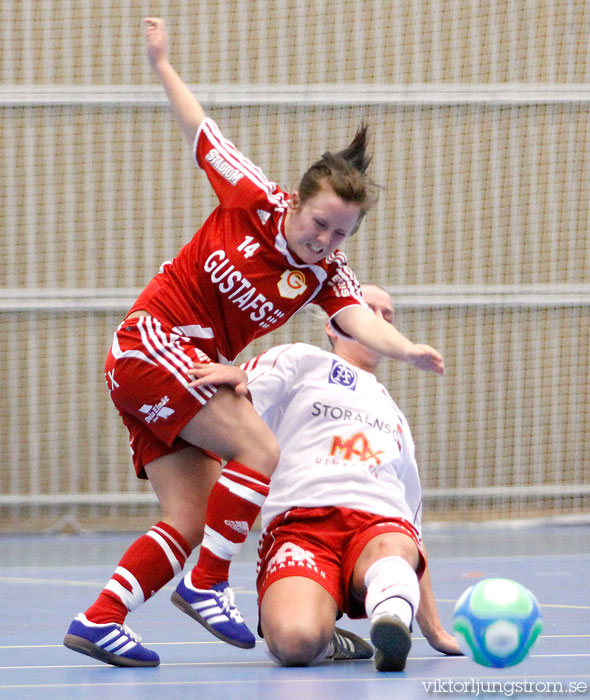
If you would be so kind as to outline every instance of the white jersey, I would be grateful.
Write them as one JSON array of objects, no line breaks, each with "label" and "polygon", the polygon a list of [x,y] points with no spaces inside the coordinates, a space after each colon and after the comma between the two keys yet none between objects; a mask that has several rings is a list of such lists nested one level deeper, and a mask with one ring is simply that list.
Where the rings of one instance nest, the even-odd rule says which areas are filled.
[{"label": "white jersey", "polygon": [[348,363],[336,355],[311,345],[295,343],[275,347],[242,365],[249,375],[248,385],[255,408],[275,434],[281,447],[280,461],[271,479],[270,493],[261,511],[263,531],[274,517],[294,507],[344,507],[396,518],[403,517],[421,531],[421,491],[413,440],[406,419],[383,385],[379,383],[374,375]]}]

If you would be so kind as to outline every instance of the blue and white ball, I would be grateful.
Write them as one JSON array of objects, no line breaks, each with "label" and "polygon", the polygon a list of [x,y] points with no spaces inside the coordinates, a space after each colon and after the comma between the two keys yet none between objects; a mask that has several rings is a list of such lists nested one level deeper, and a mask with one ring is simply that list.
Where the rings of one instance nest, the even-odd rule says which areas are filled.
[{"label": "blue and white ball", "polygon": [[478,664],[489,667],[501,668],[518,664],[526,657],[542,630],[543,624],[538,602],[535,597],[527,588],[512,580],[501,578],[488,578],[480,581],[466,590],[458,600],[453,613],[453,629],[461,650]]}]

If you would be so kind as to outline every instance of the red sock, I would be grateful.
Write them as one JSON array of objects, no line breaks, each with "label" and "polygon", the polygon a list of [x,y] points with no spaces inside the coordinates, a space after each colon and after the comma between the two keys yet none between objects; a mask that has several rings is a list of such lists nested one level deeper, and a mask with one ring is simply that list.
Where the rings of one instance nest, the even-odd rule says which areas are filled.
[{"label": "red sock", "polygon": [[115,622],[123,625],[127,613],[135,609],[154,594],[181,571],[192,549],[183,537],[172,527],[164,522],[159,522],[133,543],[125,553],[113,575],[95,602],[85,613],[89,620],[96,623]]},{"label": "red sock", "polygon": [[211,588],[214,584],[228,580],[230,560],[245,540],[268,494],[270,479],[238,462],[231,461],[226,464],[219,479],[214,486],[208,499],[204,539],[201,547],[197,564],[192,570],[191,581],[196,588]]}]

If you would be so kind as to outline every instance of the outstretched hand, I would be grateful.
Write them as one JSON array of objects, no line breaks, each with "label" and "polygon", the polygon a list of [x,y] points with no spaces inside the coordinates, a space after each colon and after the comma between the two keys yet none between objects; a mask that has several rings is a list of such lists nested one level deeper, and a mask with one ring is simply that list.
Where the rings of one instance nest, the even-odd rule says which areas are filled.
[{"label": "outstretched hand", "polygon": [[441,628],[436,633],[430,632],[428,634],[423,632],[426,639],[432,648],[446,655],[464,655],[461,650],[455,637]]},{"label": "outstretched hand", "polygon": [[238,396],[247,396],[249,392],[247,386],[247,373],[238,367],[216,363],[204,363],[202,364],[194,364],[193,368],[189,369],[187,372],[197,378],[188,385],[194,387],[206,385],[230,385]]},{"label": "outstretched hand", "polygon": [[429,345],[419,344],[414,344],[408,355],[408,362],[417,369],[433,372],[440,375],[444,375],[444,361],[441,354]]}]

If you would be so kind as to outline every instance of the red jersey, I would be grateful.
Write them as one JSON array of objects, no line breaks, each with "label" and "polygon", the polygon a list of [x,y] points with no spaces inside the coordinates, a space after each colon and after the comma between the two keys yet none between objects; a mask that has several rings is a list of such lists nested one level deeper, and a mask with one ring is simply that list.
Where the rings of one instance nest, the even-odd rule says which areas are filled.
[{"label": "red jersey", "polygon": [[265,334],[285,323],[294,313],[309,303],[318,304],[332,318],[346,306],[364,304],[360,287],[342,252],[337,251],[317,264],[304,264],[289,251],[284,233],[284,223],[289,195],[272,182],[225,138],[211,118],[201,124],[195,140],[195,157],[197,165],[204,170],[221,203],[173,260],[164,264],[139,297],[131,310],[143,309],[180,334],[198,340],[198,344],[212,359],[232,360],[255,338]]}]

